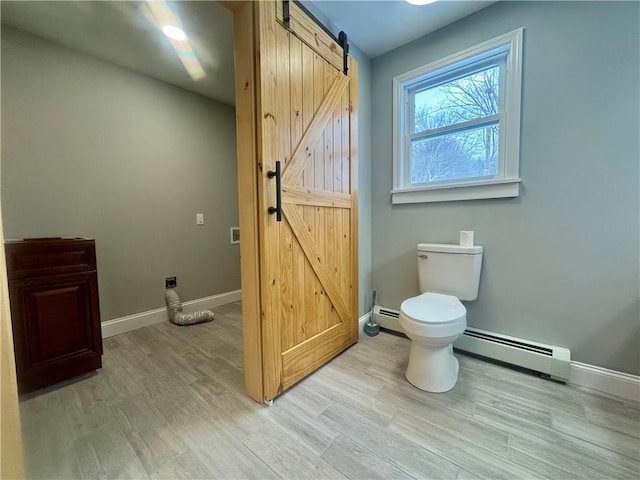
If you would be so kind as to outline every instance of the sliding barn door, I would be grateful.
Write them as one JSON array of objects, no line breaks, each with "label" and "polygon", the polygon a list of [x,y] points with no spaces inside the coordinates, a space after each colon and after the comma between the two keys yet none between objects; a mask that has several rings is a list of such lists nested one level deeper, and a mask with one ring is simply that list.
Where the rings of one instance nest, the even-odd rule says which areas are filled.
[{"label": "sliding barn door", "polygon": [[260,299],[260,324],[263,400],[270,400],[356,342],[358,337],[357,284],[357,63],[348,57],[348,72],[345,76],[343,49],[291,1],[289,5],[289,21],[285,23],[281,2],[258,2],[254,4],[256,19],[256,123],[258,174],[258,208]]}]

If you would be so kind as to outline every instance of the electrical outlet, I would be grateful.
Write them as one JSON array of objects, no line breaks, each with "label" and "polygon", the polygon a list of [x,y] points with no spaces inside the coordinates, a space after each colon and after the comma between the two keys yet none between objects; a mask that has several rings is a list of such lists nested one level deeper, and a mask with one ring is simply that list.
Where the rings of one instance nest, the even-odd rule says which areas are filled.
[{"label": "electrical outlet", "polygon": [[204,225],[204,214],[202,213],[197,213],[196,216],[196,224],[199,225]]},{"label": "electrical outlet", "polygon": [[166,277],[165,280],[165,285],[166,289],[170,289],[178,287],[177,286],[177,277],[173,276],[175,277]]}]

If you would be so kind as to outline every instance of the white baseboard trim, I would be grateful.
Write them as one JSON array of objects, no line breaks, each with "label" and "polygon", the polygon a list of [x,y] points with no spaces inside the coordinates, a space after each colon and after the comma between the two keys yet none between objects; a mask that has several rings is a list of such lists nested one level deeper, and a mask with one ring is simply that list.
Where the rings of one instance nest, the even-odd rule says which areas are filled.
[{"label": "white baseboard trim", "polygon": [[102,333],[102,337],[106,338],[124,333],[130,331],[163,322],[168,320],[166,308],[161,308],[152,310],[114,319],[106,321],[101,324]]},{"label": "white baseboard trim", "polygon": [[[163,322],[168,320],[166,308],[160,308],[106,321],[101,324],[103,338],[107,338],[116,335],[137,329]],[[199,310],[208,309],[241,300],[241,290],[236,290],[185,302],[183,302],[183,308],[186,313],[190,313]]]},{"label": "white baseboard trim", "polygon": [[364,326],[371,316],[371,312],[367,312],[359,318],[359,335],[362,335],[364,332]]},{"label": "white baseboard trim", "polygon": [[227,292],[199,299],[183,302],[183,308],[186,313],[189,313],[204,309],[210,309],[218,306],[235,302],[241,300],[241,290],[235,290],[233,291]]},{"label": "white baseboard trim", "polygon": [[633,375],[578,362],[571,362],[570,369],[570,378],[568,383],[572,385],[588,388],[592,390],[616,396],[633,401],[640,402],[640,376]]}]

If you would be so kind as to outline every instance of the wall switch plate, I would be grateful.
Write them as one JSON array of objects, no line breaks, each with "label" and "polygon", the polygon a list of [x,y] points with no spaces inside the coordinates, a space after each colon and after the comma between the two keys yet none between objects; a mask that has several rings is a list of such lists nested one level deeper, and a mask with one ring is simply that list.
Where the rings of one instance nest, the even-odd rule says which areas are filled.
[{"label": "wall switch plate", "polygon": [[196,216],[196,224],[199,225],[204,225],[204,214],[202,213],[197,213]]},{"label": "wall switch plate", "polygon": [[165,288],[168,289],[176,288],[177,286],[177,277],[173,276],[175,277],[166,277],[165,280]]},{"label": "wall switch plate", "polygon": [[240,231],[239,227],[231,227],[230,230],[230,243],[233,244],[239,244],[240,242]]}]

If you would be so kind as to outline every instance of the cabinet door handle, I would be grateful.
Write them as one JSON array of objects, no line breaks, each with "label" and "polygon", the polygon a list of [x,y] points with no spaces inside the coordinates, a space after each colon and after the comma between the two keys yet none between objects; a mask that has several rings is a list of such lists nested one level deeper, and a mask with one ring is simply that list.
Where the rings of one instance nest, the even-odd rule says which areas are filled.
[{"label": "cabinet door handle", "polygon": [[267,174],[268,178],[276,177],[276,207],[269,206],[268,213],[272,214],[276,213],[276,219],[279,223],[282,218],[282,210],[281,187],[281,162],[276,160],[275,171],[268,171]]}]

